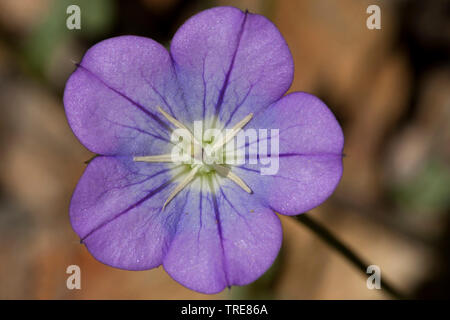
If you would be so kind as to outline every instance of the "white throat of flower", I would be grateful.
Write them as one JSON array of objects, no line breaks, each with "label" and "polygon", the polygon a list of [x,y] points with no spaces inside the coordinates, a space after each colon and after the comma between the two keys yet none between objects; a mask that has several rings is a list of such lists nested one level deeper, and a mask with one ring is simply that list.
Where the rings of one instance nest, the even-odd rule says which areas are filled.
[{"label": "white throat of flower", "polygon": [[[232,181],[245,191],[252,194],[252,191],[244,181],[234,173],[232,172],[230,168],[220,163],[215,163],[213,159],[207,159],[210,161],[204,161],[204,145],[198,141],[186,126],[159,107],[158,109],[165,118],[178,129],[181,129],[188,133],[190,137],[190,141],[195,145],[193,149],[198,151],[193,153],[185,164],[189,165],[190,169],[189,173],[184,178],[175,188],[164,203],[163,208],[180,192],[190,183],[194,180],[197,175],[202,172],[216,172],[221,176],[229,179]],[[209,151],[213,153],[217,151],[224,146],[239,133],[239,131],[253,118],[253,113],[250,113],[229,130],[226,131],[226,134],[209,146]],[[137,162],[141,162],[160,163],[165,162],[172,163],[179,162],[172,157],[174,156],[170,152],[169,154],[140,156],[134,157],[133,160]],[[198,160],[192,164],[192,160]]]}]

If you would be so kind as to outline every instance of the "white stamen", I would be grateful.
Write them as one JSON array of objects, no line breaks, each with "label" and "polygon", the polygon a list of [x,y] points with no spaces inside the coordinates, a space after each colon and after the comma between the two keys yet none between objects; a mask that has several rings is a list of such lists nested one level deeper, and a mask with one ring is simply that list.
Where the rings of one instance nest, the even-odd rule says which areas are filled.
[{"label": "white stamen", "polygon": [[165,117],[165,118],[175,126],[181,129],[184,129],[190,132],[188,128],[185,126],[179,121],[170,115],[166,112],[160,107],[158,107],[158,109]]},{"label": "white stamen", "polygon": [[[158,105],[158,110],[163,114],[166,119],[176,127],[187,131],[187,132],[190,136],[192,142],[198,146],[202,146],[200,142],[197,141],[197,140],[191,132],[186,126],[176,119],[166,112],[160,107]],[[198,149],[194,147],[194,150],[198,150]]]},{"label": "white stamen", "polygon": [[215,151],[224,145],[234,137],[235,137],[240,130],[252,119],[254,113],[250,113],[243,119],[236,124],[231,130],[227,131],[227,132],[224,139],[217,141],[213,146],[211,151]]},{"label": "white stamen", "polygon": [[198,166],[197,166],[193,168],[184,179],[183,181],[179,183],[169,196],[167,200],[165,202],[163,206],[163,210],[170,201],[181,191],[194,179],[196,174],[200,167]]},{"label": "white stamen", "polygon": [[133,160],[136,162],[174,162],[171,154],[162,154],[162,155],[142,156],[133,157]]},{"label": "white stamen", "polygon": [[233,181],[234,182],[245,191],[248,193],[252,193],[252,191],[245,182],[228,168],[224,166],[218,164],[214,164],[213,167],[219,174],[220,175]]},{"label": "white stamen", "polygon": [[[199,171],[199,169],[203,168],[202,170],[212,168],[220,175],[231,180],[246,192],[251,193],[253,192],[250,188],[242,179],[232,172],[230,168],[216,163],[208,164],[210,163],[203,163],[198,165],[193,166],[189,172],[185,177],[175,188],[171,193],[165,202],[162,209],[164,209],[169,202],[191,182],[192,182]],[[211,148],[211,152],[215,152],[220,148],[228,143],[231,139],[235,137],[238,133],[253,117],[253,113],[250,113],[243,119],[236,124],[231,130],[227,130],[224,138],[215,142]],[[160,108],[159,106],[158,109],[167,120],[176,127],[187,131],[190,136],[193,143],[198,145],[201,147],[197,151],[197,155],[191,155],[191,159],[196,159],[203,154],[203,147],[200,142],[198,142],[188,128],[179,121]],[[165,162],[173,163],[175,162],[171,154],[163,154],[159,155],[139,156],[133,157],[133,161],[140,162],[160,163]]]}]

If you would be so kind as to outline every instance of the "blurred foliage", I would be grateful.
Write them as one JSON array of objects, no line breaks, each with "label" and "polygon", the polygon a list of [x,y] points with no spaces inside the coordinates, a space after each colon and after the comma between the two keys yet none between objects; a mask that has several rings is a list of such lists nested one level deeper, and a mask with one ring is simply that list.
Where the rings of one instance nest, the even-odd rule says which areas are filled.
[{"label": "blurred foliage", "polygon": [[[97,0],[93,1],[89,0],[53,0],[49,7],[48,13],[41,24],[36,27],[26,41],[25,48],[26,57],[33,69],[40,73],[46,70],[52,58],[52,54],[61,43],[70,41],[74,37],[80,36],[89,39],[101,36],[109,31],[113,24],[116,12],[115,2],[107,0]],[[67,7],[74,4],[81,8],[81,30],[69,30],[66,26],[66,20],[69,16],[66,12]]]},{"label": "blurred foliage", "polygon": [[434,211],[443,210],[450,206],[450,199],[449,195],[450,185],[450,171],[448,165],[436,158],[430,158],[424,165],[410,180],[403,183],[392,186],[393,196],[398,205],[405,209],[409,210],[414,209],[415,211],[434,210]]}]

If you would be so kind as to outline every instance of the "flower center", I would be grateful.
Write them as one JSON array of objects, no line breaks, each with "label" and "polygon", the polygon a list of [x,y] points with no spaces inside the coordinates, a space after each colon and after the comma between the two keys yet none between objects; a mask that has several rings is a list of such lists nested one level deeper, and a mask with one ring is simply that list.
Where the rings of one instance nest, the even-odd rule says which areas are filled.
[{"label": "flower center", "polygon": [[[226,156],[223,151],[227,145],[252,118],[253,114],[251,113],[245,117],[231,128],[227,130],[223,133],[216,129],[207,130],[205,134],[201,131],[200,136],[195,137],[187,127],[158,106],[158,109],[167,120],[176,127],[172,135],[178,142],[174,147],[171,154],[140,156],[132,158],[137,162],[159,162],[178,163],[185,164],[189,170],[188,174],[184,178],[174,189],[164,204],[163,209],[174,197],[191,183],[197,176],[215,173],[231,180],[248,193],[252,193],[251,189],[247,186],[243,180],[233,173],[229,165],[226,164]],[[194,133],[196,133],[195,127],[196,123],[203,127],[201,121],[194,122]]]}]

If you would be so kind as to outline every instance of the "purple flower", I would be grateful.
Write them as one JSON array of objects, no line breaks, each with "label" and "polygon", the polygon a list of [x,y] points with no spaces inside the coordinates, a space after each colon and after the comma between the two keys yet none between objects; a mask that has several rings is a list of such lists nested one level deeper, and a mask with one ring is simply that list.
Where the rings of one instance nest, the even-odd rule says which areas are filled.
[{"label": "purple flower", "polygon": [[[86,148],[100,155],[90,162],[76,188],[70,206],[70,217],[73,228],[94,257],[107,265],[128,270],[145,270],[162,265],[171,277],[188,288],[205,293],[216,293],[231,285],[245,285],[257,279],[271,266],[279,251],[282,239],[282,228],[275,211],[285,215],[299,214],[319,205],[333,192],[342,174],[343,134],[337,121],[325,104],[310,94],[296,92],[284,96],[291,84],[293,76],[293,60],[287,44],[275,26],[265,17],[229,7],[219,7],[201,12],[188,20],[176,33],[169,51],[151,39],[133,36],[124,36],[105,40],[90,48],[66,84],[64,101],[67,117],[72,130]],[[272,150],[263,157],[258,149],[257,163],[251,162],[248,150],[244,164],[232,165],[225,163],[173,163],[170,155],[175,143],[172,134],[175,129],[186,129],[204,154],[203,148],[226,145],[224,138],[220,144],[215,137],[207,138],[193,134],[195,121],[205,129],[234,129],[223,136],[234,142],[239,132],[263,129],[280,129],[276,135],[250,137],[234,149],[245,150],[273,139],[279,142],[279,150]],[[261,174],[260,170],[267,166],[267,159],[278,160],[276,173]]]}]

